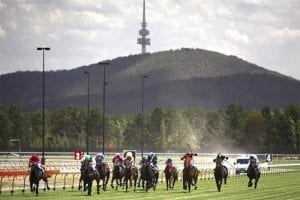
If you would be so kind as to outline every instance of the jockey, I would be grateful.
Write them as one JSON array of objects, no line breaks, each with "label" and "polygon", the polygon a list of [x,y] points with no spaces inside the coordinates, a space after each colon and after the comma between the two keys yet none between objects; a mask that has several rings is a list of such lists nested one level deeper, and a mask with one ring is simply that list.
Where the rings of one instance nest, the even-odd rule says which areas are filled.
[{"label": "jockey", "polygon": [[[177,167],[173,165],[173,160],[170,158],[168,158],[165,163],[167,168],[168,166],[172,167],[176,167],[174,168],[177,169]],[[165,170],[164,171],[165,173]]]},{"label": "jockey", "polygon": [[[184,160],[184,165],[185,165],[185,161],[186,159],[190,159],[190,163],[189,163],[192,167],[194,170],[194,171],[198,171],[197,167],[195,166],[194,165],[194,161],[193,156],[197,156],[197,153],[187,152],[189,153],[186,153],[182,158],[181,156],[181,160]],[[187,166],[183,166],[185,167]]]},{"label": "jockey", "polygon": [[96,164],[100,164],[105,163],[105,156],[101,153],[97,153],[95,156],[95,158]]},{"label": "jockey", "polygon": [[121,167],[122,171],[124,168],[123,163],[123,159],[120,153],[116,153],[112,160],[114,166],[118,166]]},{"label": "jockey", "polygon": [[156,154],[155,154],[152,152],[150,152],[147,157],[147,162],[150,163],[150,164],[154,171],[155,169],[155,171],[158,170],[157,163],[157,158]]},{"label": "jockey", "polygon": [[173,162],[171,158],[168,158],[165,163],[167,165],[173,165]]},{"label": "jockey", "polygon": [[228,159],[228,157],[226,157],[219,152],[217,155],[216,159],[214,159],[214,162],[218,161],[216,160],[221,160],[221,164],[227,172],[228,174],[228,168],[224,165],[223,161]]},{"label": "jockey", "polygon": [[249,157],[250,163],[254,163],[254,166],[257,167],[258,167],[257,158],[254,156],[252,155]]},{"label": "jockey", "polygon": [[124,160],[125,161],[129,161],[130,162],[130,166],[133,166],[134,162],[134,160],[133,156],[131,152],[127,152],[126,156]]},{"label": "jockey", "polygon": [[90,168],[94,170],[95,170],[95,163],[93,157],[90,155],[88,154],[84,156],[82,162],[82,164],[86,163],[88,166]]},{"label": "jockey", "polygon": [[41,165],[41,159],[39,155],[37,154],[33,154],[30,158],[28,164],[29,168],[32,168],[33,165],[36,165],[40,171],[41,170],[43,173],[44,171],[44,169]]}]

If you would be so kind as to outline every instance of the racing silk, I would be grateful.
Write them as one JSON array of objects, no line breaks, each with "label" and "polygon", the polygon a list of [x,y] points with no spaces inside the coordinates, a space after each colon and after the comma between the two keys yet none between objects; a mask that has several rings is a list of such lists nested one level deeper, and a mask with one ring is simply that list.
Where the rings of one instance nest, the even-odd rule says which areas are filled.
[{"label": "racing silk", "polygon": [[30,166],[28,167],[30,167],[35,164],[37,165],[41,165],[41,159],[38,155],[34,155],[30,157],[28,165]]},{"label": "racing silk", "polygon": [[96,163],[102,164],[100,163],[105,163],[105,159],[103,155],[99,156],[95,156],[97,157],[95,159]]},{"label": "racing silk", "polygon": [[114,165],[118,165],[121,166],[123,162],[123,158],[122,160],[121,156],[115,156],[112,160],[112,161]]},{"label": "racing silk", "polygon": [[181,156],[181,160],[184,160],[185,165],[187,160],[188,162],[189,160],[189,163],[187,163],[193,166],[194,164],[193,156],[197,156],[197,154],[191,153],[186,153],[182,158]]},{"label": "racing silk", "polygon": [[158,164],[157,163],[157,157],[154,153],[153,155],[148,155],[147,160],[148,162],[154,165]]}]

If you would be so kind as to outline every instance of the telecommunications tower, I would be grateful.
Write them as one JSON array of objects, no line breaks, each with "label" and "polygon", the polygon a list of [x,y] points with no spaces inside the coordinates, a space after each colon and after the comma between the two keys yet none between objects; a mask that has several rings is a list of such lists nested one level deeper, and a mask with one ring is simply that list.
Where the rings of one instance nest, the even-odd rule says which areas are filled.
[{"label": "telecommunications tower", "polygon": [[137,39],[137,44],[140,44],[142,48],[141,49],[142,51],[141,52],[142,54],[146,53],[146,45],[150,45],[150,38],[147,38],[145,37],[149,35],[149,31],[146,28],[147,24],[145,18],[145,0],[143,0],[143,20],[141,24],[142,28],[140,29],[139,34],[141,37]]}]

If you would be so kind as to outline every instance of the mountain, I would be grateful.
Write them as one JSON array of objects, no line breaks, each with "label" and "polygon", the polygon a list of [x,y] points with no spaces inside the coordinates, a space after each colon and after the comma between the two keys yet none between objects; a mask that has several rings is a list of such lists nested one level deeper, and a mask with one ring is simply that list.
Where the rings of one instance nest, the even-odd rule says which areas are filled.
[{"label": "mountain", "polygon": [[[184,48],[179,50],[173,50],[141,55],[131,55],[127,57],[121,57],[107,61],[111,63],[106,68],[106,112],[117,114],[137,113],[141,111],[142,74],[149,77],[144,79],[144,107],[145,111],[158,107],[179,109],[188,107],[215,108],[221,108],[233,103],[242,105],[247,108],[260,108],[268,105],[274,108],[283,107],[289,104],[300,102],[300,81],[263,68],[233,56],[228,56],[215,52],[198,49],[188,49]],[[70,105],[83,107],[87,107],[87,75],[83,71],[90,71],[90,106],[102,106],[103,76],[103,67],[96,63],[70,70],[56,71],[49,71],[45,73],[45,109],[54,109]],[[19,104],[26,112],[42,108],[42,72],[32,72],[27,71],[0,75],[0,105]]]}]

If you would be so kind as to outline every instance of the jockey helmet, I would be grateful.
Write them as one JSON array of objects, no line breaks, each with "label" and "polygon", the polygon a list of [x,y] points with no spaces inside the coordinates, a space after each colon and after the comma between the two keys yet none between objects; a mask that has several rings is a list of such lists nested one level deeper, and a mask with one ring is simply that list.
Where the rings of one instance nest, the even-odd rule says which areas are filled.
[{"label": "jockey helmet", "polygon": [[120,153],[116,153],[115,155],[116,157],[120,157]]},{"label": "jockey helmet", "polygon": [[98,153],[97,152],[96,157],[103,157],[103,154],[102,153]]},{"label": "jockey helmet", "polygon": [[130,161],[133,157],[132,152],[127,152],[126,154],[126,158],[130,158]]},{"label": "jockey helmet", "polygon": [[92,156],[90,155],[86,155],[85,158],[85,160],[91,160]]},{"label": "jockey helmet", "polygon": [[153,152],[150,152],[149,155],[150,156],[152,157],[154,155]]}]

